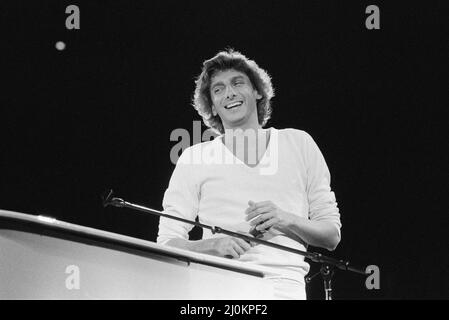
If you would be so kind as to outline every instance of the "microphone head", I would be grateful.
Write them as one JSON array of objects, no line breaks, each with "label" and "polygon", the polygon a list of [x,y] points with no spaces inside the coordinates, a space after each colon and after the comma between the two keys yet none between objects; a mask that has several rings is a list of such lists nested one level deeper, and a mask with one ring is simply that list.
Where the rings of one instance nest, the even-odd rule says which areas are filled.
[{"label": "microphone head", "polygon": [[105,207],[111,204],[111,200],[113,196],[113,191],[112,189],[108,189],[104,191],[101,196],[102,200],[102,203],[104,207]]}]

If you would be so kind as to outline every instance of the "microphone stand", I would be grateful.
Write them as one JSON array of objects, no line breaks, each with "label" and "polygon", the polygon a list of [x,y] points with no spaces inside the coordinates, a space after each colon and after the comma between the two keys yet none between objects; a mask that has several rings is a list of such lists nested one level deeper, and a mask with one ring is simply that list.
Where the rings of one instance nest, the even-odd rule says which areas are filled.
[{"label": "microphone stand", "polygon": [[[335,267],[336,268],[346,271],[350,271],[356,273],[366,275],[366,272],[360,269],[350,266],[349,261],[337,260],[319,253],[303,251],[301,250],[295,249],[242,234],[226,230],[216,226],[212,226],[166,214],[160,211],[128,202],[120,198],[113,197],[113,190],[107,190],[102,197],[104,207],[111,206],[122,208],[127,208],[143,212],[152,214],[171,219],[176,220],[206,229],[210,229],[213,234],[219,233],[242,239],[248,242],[253,242],[304,256],[314,262],[323,264],[322,265],[319,272],[322,276],[324,282],[325,298],[327,300],[332,300],[332,291],[331,282]],[[319,273],[317,273],[312,276],[305,279],[306,283],[308,283]]]}]

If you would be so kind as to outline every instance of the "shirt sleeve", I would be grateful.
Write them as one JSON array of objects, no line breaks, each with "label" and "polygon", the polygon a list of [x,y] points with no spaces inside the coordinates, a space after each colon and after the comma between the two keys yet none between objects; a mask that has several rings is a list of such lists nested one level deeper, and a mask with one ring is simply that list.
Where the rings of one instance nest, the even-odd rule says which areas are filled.
[{"label": "shirt sleeve", "polygon": [[335,194],[331,189],[330,184],[331,179],[329,170],[324,158],[319,148],[311,136],[306,133],[306,141],[305,145],[306,149],[307,191],[309,206],[309,217],[311,220],[322,221],[327,221],[333,223],[340,234],[341,223],[339,209],[337,205]]},{"label": "shirt sleeve", "polygon": [[[199,189],[193,178],[192,171],[193,164],[185,159],[189,158],[190,150],[186,149],[179,158],[171,177],[167,188],[164,194],[162,205],[164,214],[168,214],[174,216],[189,220],[194,221],[198,213],[199,197]],[[164,217],[160,217],[158,232],[157,243],[161,244],[165,244],[170,240],[174,238],[180,238],[188,240],[188,234],[194,225]]]}]

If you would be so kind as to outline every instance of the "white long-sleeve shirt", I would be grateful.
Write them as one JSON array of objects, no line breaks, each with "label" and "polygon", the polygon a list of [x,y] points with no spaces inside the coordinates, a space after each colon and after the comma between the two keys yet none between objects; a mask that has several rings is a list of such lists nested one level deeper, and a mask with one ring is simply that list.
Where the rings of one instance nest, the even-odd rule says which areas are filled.
[{"label": "white long-sleeve shirt", "polygon": [[[184,150],[177,163],[163,198],[164,213],[180,217],[194,221],[197,215],[201,223],[226,229],[230,231],[248,233],[250,229],[249,221],[245,221],[249,199],[255,202],[264,201],[271,201],[283,210],[311,220],[325,220],[333,223],[339,233],[341,227],[340,216],[335,197],[330,187],[330,174],[322,153],[310,135],[303,131],[295,129],[282,129],[270,128],[270,138],[268,147],[257,166],[250,167],[236,157],[223,143],[223,135],[217,137],[213,140],[197,144]],[[271,268],[282,277],[304,282],[304,276],[309,272],[309,265],[302,256],[263,245],[256,245],[240,256],[239,260]],[[161,217],[157,242],[163,244],[173,238],[188,239],[188,233],[194,226],[178,221]],[[306,251],[307,244],[293,240],[277,230],[271,228],[262,239],[300,250]],[[203,239],[225,236],[221,234],[212,234],[210,230],[203,229]]]}]

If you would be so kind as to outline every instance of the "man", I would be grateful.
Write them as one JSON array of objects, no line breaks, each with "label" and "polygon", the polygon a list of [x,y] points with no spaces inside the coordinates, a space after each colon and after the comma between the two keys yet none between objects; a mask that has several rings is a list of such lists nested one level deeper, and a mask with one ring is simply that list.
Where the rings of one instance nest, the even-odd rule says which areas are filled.
[{"label": "man", "polygon": [[[340,216],[334,194],[330,188],[330,174],[322,154],[313,140],[306,132],[294,129],[263,128],[270,117],[272,111],[270,101],[274,94],[270,76],[254,62],[236,51],[228,50],[219,53],[211,59],[204,62],[202,72],[197,79],[193,105],[203,119],[206,125],[219,134],[215,139],[189,147],[180,156],[163,199],[163,207],[165,213],[193,220],[197,217],[203,223],[242,233],[256,235],[264,240],[305,251],[308,245],[334,250],[340,240]],[[157,242],[197,252],[236,259],[271,268],[279,277],[272,278],[278,298],[306,299],[304,279],[310,268],[302,256],[259,244],[255,245],[238,238],[218,234],[214,235],[208,230],[204,230],[202,240],[194,241],[188,240],[188,233],[193,226],[161,217]],[[215,160],[223,160],[223,156],[233,161],[204,161],[207,154],[212,155]],[[274,170],[268,170],[267,165],[275,163]],[[203,154],[202,162],[193,161]]]}]

